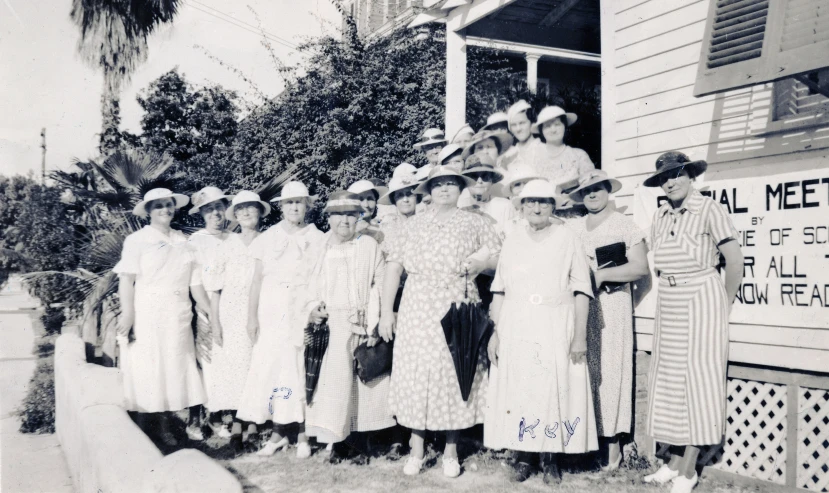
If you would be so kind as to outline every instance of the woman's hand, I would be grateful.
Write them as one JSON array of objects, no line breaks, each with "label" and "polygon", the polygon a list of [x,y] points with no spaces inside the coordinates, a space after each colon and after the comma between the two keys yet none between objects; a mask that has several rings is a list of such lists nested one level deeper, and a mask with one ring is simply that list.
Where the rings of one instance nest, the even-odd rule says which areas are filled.
[{"label": "woman's hand", "polygon": [[373,347],[380,341],[380,337],[376,335],[368,335],[366,343],[367,343],[367,347]]},{"label": "woman's hand", "polygon": [[123,310],[119,319],[117,331],[118,335],[127,337],[134,324],[134,320],[135,316],[134,311],[130,310],[125,310],[124,312]]},{"label": "woman's hand", "polygon": [[585,361],[587,348],[586,337],[574,337],[571,343],[569,352],[570,354],[570,358],[573,363],[580,363]]},{"label": "woman's hand", "polygon": [[379,325],[378,329],[379,335],[384,341],[389,342],[393,339],[395,330],[396,320],[394,313],[382,313],[380,318]]},{"label": "woman's hand", "polygon": [[255,343],[258,337],[259,328],[258,319],[255,317],[249,317],[247,324],[247,332],[251,341]]},{"label": "woman's hand", "polygon": [[213,338],[215,343],[220,347],[223,345],[223,329],[219,320],[218,317],[214,317],[211,321],[211,325]]},{"label": "woman's hand", "polygon": [[488,356],[491,363],[497,366],[499,347],[499,340],[497,332],[493,332],[488,344],[487,351]]},{"label": "woman's hand", "polygon": [[316,325],[318,325],[322,323],[328,318],[328,314],[325,308],[325,304],[322,303],[312,311],[309,316],[309,323]]},{"label": "woman's hand", "polygon": [[461,277],[469,276],[470,278],[474,278],[486,269],[487,267],[486,263],[478,259],[472,257],[468,257],[465,261],[463,265],[464,271],[461,275]]}]

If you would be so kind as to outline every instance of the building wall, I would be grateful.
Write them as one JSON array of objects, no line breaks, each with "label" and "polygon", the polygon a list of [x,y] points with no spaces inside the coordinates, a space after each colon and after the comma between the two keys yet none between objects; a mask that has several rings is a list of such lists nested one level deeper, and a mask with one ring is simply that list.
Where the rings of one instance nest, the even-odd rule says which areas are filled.
[{"label": "building wall", "polygon": [[[623,183],[623,190],[615,196],[617,206],[627,206],[627,214],[633,213],[635,189],[654,169],[656,156],[668,150],[682,150],[695,159],[705,159],[711,164],[704,178],[705,184],[713,184],[718,180],[757,176],[770,176],[797,171],[826,169],[829,165],[827,148],[808,151],[811,141],[803,145],[790,145],[789,136],[781,133],[764,137],[759,148],[740,148],[726,153],[725,132],[734,130],[733,109],[741,105],[742,127],[738,125],[737,132],[744,131],[747,136],[751,125],[763,125],[769,110],[770,87],[762,86],[697,98],[693,94],[704,31],[709,10],[709,0],[602,0],[602,44],[603,168]],[[829,372],[829,330],[802,328],[794,320],[791,327],[774,327],[731,323],[730,361],[822,372]],[[652,318],[636,318],[637,342],[639,349],[650,350],[653,328]],[[752,114],[751,106],[759,102],[760,108]]]}]

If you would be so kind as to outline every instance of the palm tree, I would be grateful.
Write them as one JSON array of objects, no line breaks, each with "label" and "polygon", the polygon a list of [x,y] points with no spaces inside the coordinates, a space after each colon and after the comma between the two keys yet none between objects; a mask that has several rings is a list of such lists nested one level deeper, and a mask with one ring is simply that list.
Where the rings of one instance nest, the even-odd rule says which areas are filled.
[{"label": "palm tree", "polygon": [[78,52],[87,63],[104,71],[104,89],[101,102],[103,126],[100,138],[100,152],[107,156],[120,147],[120,89],[122,84],[128,80],[138,65],[147,59],[147,37],[161,24],[171,22],[178,10],[181,0],[73,0],[70,17],[80,30],[81,36],[78,43]]}]

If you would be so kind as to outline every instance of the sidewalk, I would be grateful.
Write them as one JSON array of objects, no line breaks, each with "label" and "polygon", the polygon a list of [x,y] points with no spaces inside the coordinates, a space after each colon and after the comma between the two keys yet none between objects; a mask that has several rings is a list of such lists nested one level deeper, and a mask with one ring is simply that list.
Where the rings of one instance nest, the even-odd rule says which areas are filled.
[{"label": "sidewalk", "polygon": [[37,365],[37,357],[33,355],[35,336],[32,329],[32,315],[38,304],[37,300],[30,297],[18,280],[13,278],[0,293],[0,493],[72,493],[72,483],[65,460],[56,435],[29,435],[19,433],[20,421],[15,412],[26,394],[29,381]]}]

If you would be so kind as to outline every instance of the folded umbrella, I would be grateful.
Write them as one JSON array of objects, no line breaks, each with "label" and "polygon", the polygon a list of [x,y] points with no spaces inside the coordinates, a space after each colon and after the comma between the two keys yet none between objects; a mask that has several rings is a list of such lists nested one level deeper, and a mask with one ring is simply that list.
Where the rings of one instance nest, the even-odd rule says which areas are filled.
[{"label": "folded umbrella", "polygon": [[304,330],[304,340],[305,344],[304,357],[306,373],[305,378],[306,403],[311,404],[319,379],[320,370],[323,358],[328,346],[330,333],[327,321],[317,325],[309,323]]},{"label": "folded umbrella", "polygon": [[462,397],[464,401],[468,400],[477,370],[482,345],[486,343],[491,335],[493,324],[480,302],[474,303],[468,299],[468,293],[466,293],[464,302],[452,304],[446,315],[442,318],[441,323],[449,350],[452,357],[456,372]]}]

